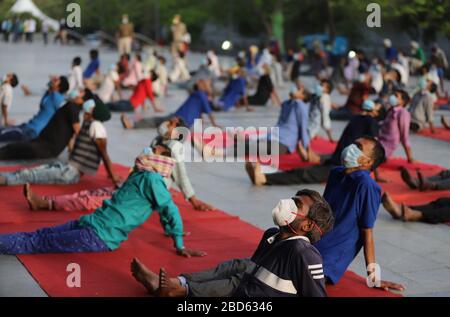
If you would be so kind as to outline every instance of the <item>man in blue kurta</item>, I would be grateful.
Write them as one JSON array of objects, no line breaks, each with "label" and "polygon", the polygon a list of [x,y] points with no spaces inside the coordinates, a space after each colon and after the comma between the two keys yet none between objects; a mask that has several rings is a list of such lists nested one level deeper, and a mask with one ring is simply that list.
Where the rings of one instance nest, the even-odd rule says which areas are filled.
[{"label": "man in blue kurta", "polygon": [[331,171],[324,194],[324,198],[331,206],[335,219],[334,228],[328,233],[315,245],[323,257],[324,265],[324,272],[328,283],[336,284],[341,278],[351,263],[363,247],[368,274],[377,288],[403,290],[403,286],[393,283],[379,280],[378,282],[373,280],[375,264],[375,254],[373,234],[373,230],[381,200],[381,188],[371,177],[370,173],[380,165],[385,159],[384,150],[378,140],[372,137],[364,137],[357,140],[342,151],[342,161],[344,165],[335,168]]}]

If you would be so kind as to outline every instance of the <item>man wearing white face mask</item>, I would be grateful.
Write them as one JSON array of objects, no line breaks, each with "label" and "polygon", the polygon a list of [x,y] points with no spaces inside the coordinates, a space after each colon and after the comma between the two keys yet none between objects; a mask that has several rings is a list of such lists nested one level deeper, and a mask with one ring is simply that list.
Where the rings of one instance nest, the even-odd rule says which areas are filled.
[{"label": "man wearing white face mask", "polygon": [[294,198],[281,200],[272,211],[273,221],[278,228],[271,228],[265,232],[258,247],[251,259],[237,259],[222,263],[214,269],[196,273],[182,274],[178,277],[169,279],[162,268],[159,276],[147,269],[138,259],[134,259],[131,265],[133,276],[153,295],[176,297],[227,297],[231,296],[252,297],[326,297],[325,281],[321,256],[312,244],[318,241],[322,235],[331,230],[334,222],[331,209],[326,201],[317,192],[306,189],[298,192]]}]

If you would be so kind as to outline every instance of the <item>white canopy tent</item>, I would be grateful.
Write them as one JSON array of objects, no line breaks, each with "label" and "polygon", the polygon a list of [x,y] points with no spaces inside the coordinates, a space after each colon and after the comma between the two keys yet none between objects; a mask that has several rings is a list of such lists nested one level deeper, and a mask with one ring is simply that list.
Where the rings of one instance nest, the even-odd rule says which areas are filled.
[{"label": "white canopy tent", "polygon": [[13,6],[11,7],[10,12],[18,14],[24,13],[28,13],[32,15],[43,22],[46,21],[47,24],[53,29],[57,31],[59,30],[59,22],[56,20],[51,18],[46,15],[34,4],[32,0],[17,0]]}]

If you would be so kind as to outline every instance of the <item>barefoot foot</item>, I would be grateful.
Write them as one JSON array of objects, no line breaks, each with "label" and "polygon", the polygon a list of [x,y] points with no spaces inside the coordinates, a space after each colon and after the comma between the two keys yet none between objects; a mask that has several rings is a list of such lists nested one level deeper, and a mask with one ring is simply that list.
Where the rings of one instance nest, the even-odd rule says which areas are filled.
[{"label": "barefoot foot", "polygon": [[176,282],[174,279],[170,279],[167,275],[167,273],[164,268],[160,268],[159,279],[159,287],[157,292],[157,296],[160,297],[186,297],[187,295],[187,291],[185,287],[181,286],[181,284]]},{"label": "barefoot foot", "polygon": [[402,215],[400,206],[393,201],[393,200],[387,192],[383,194],[382,199],[382,203],[384,207],[394,219],[400,219]]},{"label": "barefoot foot", "polygon": [[131,271],[134,278],[145,287],[150,294],[153,295],[155,294],[158,288],[159,284],[159,276],[151,271],[135,257],[131,263]]}]

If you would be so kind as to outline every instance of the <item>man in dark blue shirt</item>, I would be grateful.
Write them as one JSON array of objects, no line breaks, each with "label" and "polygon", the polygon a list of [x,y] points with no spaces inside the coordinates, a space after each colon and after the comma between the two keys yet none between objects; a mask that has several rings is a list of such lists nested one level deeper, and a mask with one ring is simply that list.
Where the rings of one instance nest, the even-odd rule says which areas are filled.
[{"label": "man in dark blue shirt", "polygon": [[271,228],[265,232],[258,247],[251,259],[235,260],[226,262],[213,270],[191,274],[183,274],[177,278],[168,279],[163,268],[158,276],[150,271],[136,259],[132,263],[131,267],[134,277],[147,288],[150,293],[158,295],[177,297],[192,296],[227,296],[260,297],[326,297],[325,281],[321,256],[312,244],[320,239],[323,234],[332,228],[334,221],[330,207],[319,193],[311,190],[302,190],[293,198],[280,201],[272,212],[273,219],[278,228]]},{"label": "man in dark blue shirt", "polygon": [[[378,140],[372,137],[364,137],[358,139],[343,150],[342,155],[343,166],[336,167],[330,173],[325,191],[324,197],[331,207],[335,218],[335,227],[315,245],[324,258],[324,272],[328,282],[334,284],[338,282],[363,246],[368,276],[376,276],[378,272],[373,271],[376,266],[373,231],[378,211],[381,201],[381,187],[371,178],[370,173],[380,165],[385,159],[384,149]],[[403,290],[403,286],[391,282],[371,280],[377,288]]]},{"label": "man in dark blue shirt", "polygon": [[325,183],[329,176],[330,171],[336,166],[341,165],[341,156],[343,149],[351,144],[357,139],[364,136],[368,136],[377,137],[379,128],[378,122],[376,118],[379,114],[381,107],[381,103],[376,103],[370,100],[366,100],[363,104],[363,113],[353,116],[343,132],[335,150],[331,157],[327,158],[324,156],[322,159],[323,163],[319,165],[314,165],[290,170],[286,171],[268,174],[262,174],[260,164],[255,164],[247,163],[246,169],[252,181],[255,185],[285,185]]}]

